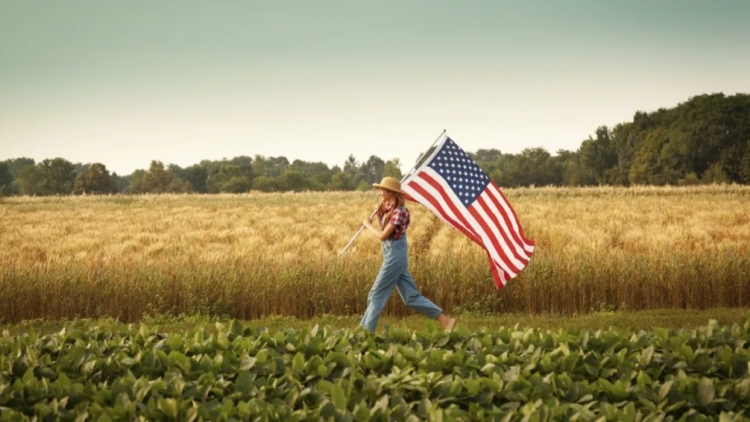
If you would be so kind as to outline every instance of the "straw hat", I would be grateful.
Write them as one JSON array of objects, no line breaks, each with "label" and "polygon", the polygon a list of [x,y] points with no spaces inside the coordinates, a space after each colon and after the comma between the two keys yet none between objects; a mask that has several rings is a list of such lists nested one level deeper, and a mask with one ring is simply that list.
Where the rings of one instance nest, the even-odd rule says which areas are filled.
[{"label": "straw hat", "polygon": [[401,189],[401,182],[393,177],[385,176],[387,177],[383,177],[380,183],[373,183],[373,186],[377,188],[382,188],[394,192],[401,194],[406,194]]}]

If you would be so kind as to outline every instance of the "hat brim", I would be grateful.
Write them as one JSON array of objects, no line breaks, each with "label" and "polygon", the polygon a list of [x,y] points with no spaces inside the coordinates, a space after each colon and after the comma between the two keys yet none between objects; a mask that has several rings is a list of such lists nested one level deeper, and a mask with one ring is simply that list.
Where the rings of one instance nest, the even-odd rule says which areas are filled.
[{"label": "hat brim", "polygon": [[376,188],[380,188],[385,189],[389,191],[401,194],[406,194],[403,191],[394,189],[391,188],[377,183],[373,183],[372,186]]}]

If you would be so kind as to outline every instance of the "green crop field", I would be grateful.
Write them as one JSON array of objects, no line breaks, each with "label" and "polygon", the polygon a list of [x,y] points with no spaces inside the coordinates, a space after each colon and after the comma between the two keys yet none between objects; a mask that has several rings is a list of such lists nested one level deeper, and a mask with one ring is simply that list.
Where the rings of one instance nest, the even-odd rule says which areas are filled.
[{"label": "green crop field", "polygon": [[419,331],[389,326],[376,336],[361,330],[330,330],[326,328],[266,330],[231,321],[208,330],[203,328],[163,333],[144,325],[108,330],[95,327],[65,329],[55,333],[12,336],[6,332],[0,342],[0,420],[357,420],[577,420],[582,421],[747,420],[750,415],[750,357],[746,345],[750,328],[750,319],[743,324],[721,325],[715,321],[693,330],[548,330],[507,328],[471,331],[463,325],[448,333],[431,324]]}]

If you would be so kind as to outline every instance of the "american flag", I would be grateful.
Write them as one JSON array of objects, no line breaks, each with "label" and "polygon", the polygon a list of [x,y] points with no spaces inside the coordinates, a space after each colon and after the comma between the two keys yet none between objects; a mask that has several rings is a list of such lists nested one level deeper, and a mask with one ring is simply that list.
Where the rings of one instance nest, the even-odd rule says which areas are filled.
[{"label": "american flag", "polygon": [[450,138],[446,137],[424,163],[402,182],[402,189],[406,194],[407,199],[419,203],[429,209],[446,223],[463,233],[487,252],[491,272],[497,288],[501,288],[527,266],[534,250],[534,242],[525,237],[514,210],[501,191],[472,159]]}]

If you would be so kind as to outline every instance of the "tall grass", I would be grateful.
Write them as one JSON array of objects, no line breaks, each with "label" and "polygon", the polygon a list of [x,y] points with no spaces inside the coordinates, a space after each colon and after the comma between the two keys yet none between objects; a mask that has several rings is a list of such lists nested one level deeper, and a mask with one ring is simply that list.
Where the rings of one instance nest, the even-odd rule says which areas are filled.
[{"label": "tall grass", "polygon": [[[205,313],[247,319],[273,315],[305,317],[323,314],[360,314],[365,310],[366,297],[381,262],[379,241],[364,232],[344,256],[337,257],[377,200],[371,193],[287,193],[207,196],[173,195],[162,196],[51,198],[5,198],[0,207],[0,323],[39,318],[48,319],[109,316],[132,322],[147,314]],[[574,314],[623,309],[736,307],[750,305],[750,188],[734,186],[680,188],[538,188],[505,190],[528,236],[538,244],[530,265],[503,289],[494,288],[484,251],[419,205],[409,203],[413,219],[409,233],[411,273],[424,294],[448,311]],[[398,316],[411,314],[395,293],[384,314]]]}]

